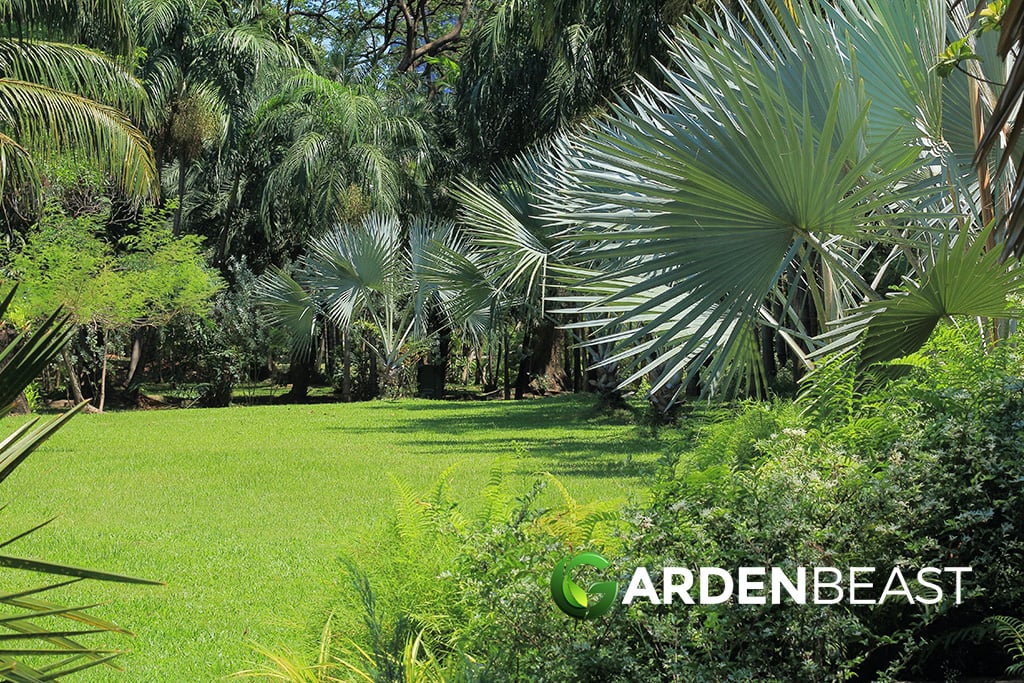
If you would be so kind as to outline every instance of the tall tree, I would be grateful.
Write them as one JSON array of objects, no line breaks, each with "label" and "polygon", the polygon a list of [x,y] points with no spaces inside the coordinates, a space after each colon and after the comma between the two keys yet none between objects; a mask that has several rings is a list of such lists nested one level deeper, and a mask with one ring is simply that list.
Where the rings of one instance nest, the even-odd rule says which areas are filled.
[{"label": "tall tree", "polygon": [[256,140],[273,160],[262,190],[262,213],[269,224],[289,230],[303,239],[323,231],[324,227],[341,222],[356,222],[370,211],[410,214],[425,209],[434,146],[424,120],[429,116],[422,98],[396,83],[387,83],[380,86],[337,82],[308,72],[299,72],[290,77],[276,94],[266,101],[257,116]]},{"label": "tall tree", "polygon": [[126,193],[135,198],[154,196],[157,189],[155,164],[149,143],[131,119],[141,118],[146,95],[124,61],[108,56],[104,49],[124,58],[131,52],[133,38],[124,4],[95,1],[70,2],[54,0],[4,0],[0,2],[0,96],[0,199],[6,209],[32,202],[39,188],[38,156],[55,152],[86,154],[105,171],[111,174]]},{"label": "tall tree", "polygon": [[507,160],[554,131],[565,128],[607,108],[608,102],[641,77],[658,84],[662,77],[657,65],[668,54],[660,34],[698,6],[712,4],[698,1],[631,0],[627,2],[566,0],[503,0],[495,4],[471,34],[461,54],[451,113],[464,154],[474,168],[487,168],[497,161]]},{"label": "tall tree", "polygon": [[452,74],[445,73],[453,68],[450,59],[459,49],[475,17],[481,10],[475,8],[472,0],[383,0],[378,4],[369,4],[359,0],[277,0],[276,4],[284,16],[289,34],[301,32],[323,50],[326,62],[336,70],[335,75],[364,77],[369,74],[420,74],[428,84]]},{"label": "tall tree", "polygon": [[189,200],[187,190],[192,166],[205,151],[212,151],[214,159],[219,159],[226,142],[237,146],[253,85],[261,69],[267,65],[299,65],[297,53],[261,14],[262,3],[230,3],[211,0],[133,0],[132,8],[146,52],[142,73],[153,107],[150,131],[154,144],[158,166],[165,180],[173,180],[178,204],[174,219],[174,231],[180,235]]}]

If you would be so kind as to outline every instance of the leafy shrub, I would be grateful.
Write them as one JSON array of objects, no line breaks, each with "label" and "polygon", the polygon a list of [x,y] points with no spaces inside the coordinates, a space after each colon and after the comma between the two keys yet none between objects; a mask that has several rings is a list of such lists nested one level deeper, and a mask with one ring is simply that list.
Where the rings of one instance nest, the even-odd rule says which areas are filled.
[{"label": "leafy shrub", "polygon": [[[525,493],[510,493],[498,471],[485,492],[486,510],[471,518],[464,517],[442,483],[430,498],[400,489],[399,512],[385,538],[396,539],[383,569],[372,574],[380,604],[368,644],[392,643],[372,661],[399,661],[415,634],[447,680],[528,681],[839,681],[997,674],[1009,664],[995,629],[1014,648],[1008,628],[1024,617],[1024,588],[1024,387],[1020,355],[1014,345],[982,350],[953,328],[943,329],[918,354],[902,361],[900,380],[860,383],[833,366],[828,382],[846,387],[828,411],[806,411],[790,402],[750,403],[688,415],[680,426],[680,447],[665,457],[648,506],[623,510],[575,503],[564,489],[558,506],[542,507],[544,487],[559,489],[557,479],[543,479]],[[636,566],[648,567],[657,586],[659,567],[781,567],[791,575],[797,566],[874,567],[876,588],[891,568],[970,566],[959,605],[948,599],[934,606],[890,600],[881,605],[748,604],[654,605],[640,600],[593,621],[574,621],[555,609],[548,584],[554,565],[583,549],[596,549],[613,562],[602,578],[615,578],[624,590]],[[942,582],[946,596],[952,592],[951,580]]]},{"label": "leafy shrub", "polygon": [[732,569],[741,566],[971,566],[962,604],[857,606],[743,605],[653,606],[637,603],[610,624],[610,637],[625,658],[656,663],[642,676],[647,680],[802,680],[883,679],[895,675],[945,676],[995,674],[1007,663],[996,655],[988,616],[1007,613],[1019,618],[1024,597],[1021,569],[1024,565],[1024,398],[1019,351],[1011,343],[997,349],[982,349],[952,327],[941,330],[923,350],[902,362],[903,378],[865,393],[833,369],[828,382],[841,390],[829,410],[803,416],[792,404],[747,404],[731,419],[705,427],[695,446],[676,455],[658,478],[653,506],[634,513],[629,550],[618,562],[622,567],[714,566]]}]

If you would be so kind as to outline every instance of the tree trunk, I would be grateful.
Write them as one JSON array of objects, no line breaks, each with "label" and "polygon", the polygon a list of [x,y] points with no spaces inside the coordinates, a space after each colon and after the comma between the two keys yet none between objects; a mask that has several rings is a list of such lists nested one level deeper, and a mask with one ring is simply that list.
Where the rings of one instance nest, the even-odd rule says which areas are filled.
[{"label": "tree trunk", "polygon": [[494,378],[493,360],[494,356],[493,339],[489,333],[486,343],[486,365],[484,369],[484,376],[481,384],[486,392],[489,386],[496,388],[498,383]]},{"label": "tree trunk", "polygon": [[516,383],[516,399],[521,399],[529,389],[531,381],[535,378],[542,378],[547,390],[556,391],[565,391],[570,384],[564,367],[565,330],[559,329],[553,321],[544,319],[534,325],[523,338],[523,355]]},{"label": "tree trunk", "polygon": [[769,382],[774,381],[778,373],[778,369],[775,360],[775,340],[776,334],[775,330],[767,326],[761,326],[760,345],[763,366],[765,374]]},{"label": "tree trunk", "polygon": [[105,404],[106,390],[106,384],[108,361],[108,354],[107,335],[104,330],[103,338],[101,367],[100,386],[100,396],[98,408],[98,412],[103,412]]},{"label": "tree trunk", "polygon": [[443,397],[445,392],[445,386],[447,379],[447,375],[451,353],[451,333],[449,328],[442,323],[438,334],[439,354],[438,363],[440,367],[441,393],[439,397]]},{"label": "tree trunk", "polygon": [[143,326],[133,329],[133,337],[131,354],[127,377],[124,383],[124,389],[134,396],[138,396],[139,373],[140,369],[145,366],[145,360],[147,344],[149,340],[150,328]]},{"label": "tree trunk", "polygon": [[182,218],[184,206],[184,197],[186,189],[186,174],[188,161],[186,149],[182,149],[179,155],[178,172],[178,206],[174,214],[173,231],[173,236],[180,236],[182,228]]},{"label": "tree trunk", "polygon": [[[80,382],[78,376],[72,363],[70,354],[66,345],[62,351],[62,357],[67,369],[69,381],[72,392],[72,396],[76,404],[80,404],[86,400],[83,396]],[[91,405],[86,407],[85,411],[94,413],[100,411]]]},{"label": "tree trunk", "polygon": [[506,328],[502,345],[502,353],[504,360],[504,399],[507,400],[511,399],[509,360],[510,355],[509,350],[509,334]]},{"label": "tree trunk", "polygon": [[522,357],[520,361],[515,384],[515,400],[521,400],[524,396],[529,387],[530,377],[530,355],[531,327],[528,323],[525,327],[523,341],[521,347],[521,353]]},{"label": "tree trunk", "polygon": [[239,164],[233,176],[231,193],[229,197],[224,219],[224,224],[220,233],[217,249],[217,256],[216,263],[221,264],[225,263],[230,245],[233,218],[237,210],[238,202],[238,196],[242,172]]},{"label": "tree trunk", "polygon": [[307,356],[302,359],[293,359],[289,367],[288,378],[291,388],[287,395],[288,398],[293,401],[302,401],[307,399],[310,381],[315,354],[311,349]]},{"label": "tree trunk", "polygon": [[342,353],[343,357],[342,364],[342,380],[341,384],[342,396],[343,401],[348,402],[352,402],[351,387],[351,359],[350,336],[348,330],[342,332]]}]

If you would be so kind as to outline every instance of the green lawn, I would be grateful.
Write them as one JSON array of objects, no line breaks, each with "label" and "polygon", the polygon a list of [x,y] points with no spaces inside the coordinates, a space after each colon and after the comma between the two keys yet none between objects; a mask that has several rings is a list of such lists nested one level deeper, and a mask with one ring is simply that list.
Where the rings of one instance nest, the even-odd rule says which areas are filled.
[{"label": "green lawn", "polygon": [[[166,588],[92,584],[64,589],[63,602],[111,602],[96,610],[137,633],[135,639],[108,639],[133,651],[119,660],[126,672],[89,671],[74,680],[193,683],[211,682],[257,661],[249,643],[300,649],[318,631],[328,610],[349,584],[337,557],[342,554],[372,565],[373,532],[393,509],[392,476],[426,492],[444,468],[458,462],[451,481],[456,495],[471,508],[493,464],[504,458],[510,470],[525,479],[540,470],[557,474],[579,500],[639,495],[660,445],[617,417],[600,415],[585,398],[565,397],[525,402],[451,403],[415,401],[115,413],[77,416],[36,453],[8,480],[1,498],[11,504],[3,513],[7,536],[59,513],[57,523],[8,548],[8,552],[164,580]],[[0,436],[14,428],[14,417],[0,423]]]}]

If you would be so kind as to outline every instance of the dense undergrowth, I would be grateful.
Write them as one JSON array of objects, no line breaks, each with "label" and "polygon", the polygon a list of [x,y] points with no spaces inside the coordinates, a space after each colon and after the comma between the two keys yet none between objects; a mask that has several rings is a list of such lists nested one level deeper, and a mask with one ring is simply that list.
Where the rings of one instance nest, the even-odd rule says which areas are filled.
[{"label": "dense undergrowth", "polygon": [[[1000,674],[1012,661],[999,642],[1015,643],[1011,624],[1024,615],[1024,387],[1021,356],[1012,344],[985,352],[953,326],[940,331],[922,351],[885,370],[894,380],[858,377],[851,370],[825,369],[805,389],[811,400],[760,402],[691,410],[676,429],[673,449],[662,458],[650,503],[623,508],[595,503],[580,505],[564,491],[557,504],[540,505],[540,490],[560,486],[554,477],[541,477],[533,487],[510,495],[498,468],[484,492],[486,508],[467,516],[447,490],[444,477],[431,493],[400,490],[387,560],[373,570],[349,565],[354,581],[348,604],[363,610],[364,624],[329,635],[318,668],[304,668],[310,680],[589,681],[803,681],[944,679]],[[597,550],[613,562],[602,578],[616,578],[621,596],[635,567],[646,566],[657,586],[661,567],[879,567],[972,567],[963,582],[962,605],[949,598],[932,605],[895,600],[873,605],[764,604],[654,605],[641,600],[597,620],[576,622],[555,608],[548,584],[555,563],[583,549]]]}]

